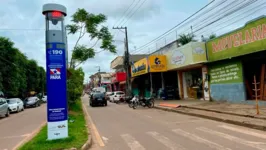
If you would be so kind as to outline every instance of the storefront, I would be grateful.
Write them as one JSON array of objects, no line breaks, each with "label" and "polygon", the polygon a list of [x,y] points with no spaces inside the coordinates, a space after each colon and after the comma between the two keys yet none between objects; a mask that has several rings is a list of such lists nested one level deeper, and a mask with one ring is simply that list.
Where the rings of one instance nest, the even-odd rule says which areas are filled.
[{"label": "storefront", "polygon": [[134,80],[132,84],[132,89],[133,95],[136,95],[148,97],[150,96],[150,82],[148,74],[148,63],[147,58],[144,58],[140,60],[131,65],[131,77],[135,79]]},{"label": "storefront", "polygon": [[[175,92],[178,93],[180,98],[185,99],[189,98],[198,99],[204,99],[208,100],[208,90],[205,95],[204,88],[205,83],[203,72],[206,68],[203,64],[207,62],[206,56],[206,52],[205,43],[201,42],[191,42],[181,47],[173,47],[172,50],[168,50],[166,54],[168,67],[168,72],[175,72],[177,81],[171,82],[174,83],[174,82],[179,86],[177,87]],[[166,82],[166,86],[170,84],[167,81],[170,77],[165,74],[164,76]],[[175,79],[172,76],[171,79]],[[208,84],[206,88],[208,89]],[[176,88],[171,88],[174,89]]]},{"label": "storefront", "polygon": [[253,100],[256,98],[254,89],[255,89],[254,79],[255,77],[258,83],[258,91],[258,99],[265,101],[266,99],[266,78],[265,74],[266,56],[266,17],[261,17],[259,18],[248,22],[245,26],[234,31],[207,42],[207,48],[209,64],[208,65],[210,77],[211,98],[218,101],[223,100],[234,102],[253,102],[251,101],[245,101],[248,100]]},{"label": "storefront", "polygon": [[112,86],[112,91],[125,91],[126,74],[125,72],[115,72],[117,73],[113,73],[112,76],[111,83],[112,81],[111,88]]},{"label": "storefront", "polygon": [[161,72],[163,72],[167,71],[166,56],[160,55],[153,55],[146,58],[144,58],[134,63],[131,68],[131,74],[133,79],[134,77],[134,80],[132,84],[132,90],[134,95],[138,95],[146,97],[150,97],[152,93],[152,95],[157,97],[157,94],[159,90],[162,86]]}]

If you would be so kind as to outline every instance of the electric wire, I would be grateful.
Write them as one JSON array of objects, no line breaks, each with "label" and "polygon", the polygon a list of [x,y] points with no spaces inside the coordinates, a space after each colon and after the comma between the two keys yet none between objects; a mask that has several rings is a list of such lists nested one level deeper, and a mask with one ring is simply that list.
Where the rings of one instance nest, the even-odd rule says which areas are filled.
[{"label": "electric wire", "polygon": [[[231,14],[233,14],[233,13],[238,11],[246,7],[247,6],[248,6],[253,3],[257,1],[258,0],[252,0],[254,1],[249,1],[249,2],[244,4],[239,7],[238,7],[235,9],[231,11],[226,13],[226,14],[221,17],[220,17],[217,19],[211,22],[204,26],[202,26],[195,31],[193,32],[195,33],[203,29],[204,28],[205,28],[218,21]],[[143,49],[139,49],[138,51],[134,51],[136,52],[134,53],[139,52]]]},{"label": "electric wire", "polygon": [[190,16],[173,27],[167,31],[163,33],[163,34],[147,43],[141,46],[134,51],[138,51],[138,50],[142,49],[148,45],[150,45],[150,44],[158,39],[163,36],[175,29],[177,27],[184,23],[191,18],[197,14],[201,11],[203,10],[215,1],[216,0],[214,0],[212,1],[200,9]]}]

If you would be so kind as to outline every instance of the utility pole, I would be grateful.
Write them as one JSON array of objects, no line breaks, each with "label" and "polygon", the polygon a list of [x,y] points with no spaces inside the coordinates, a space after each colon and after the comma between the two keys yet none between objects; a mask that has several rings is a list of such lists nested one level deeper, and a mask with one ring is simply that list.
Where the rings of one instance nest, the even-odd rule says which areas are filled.
[{"label": "utility pole", "polygon": [[100,70],[100,66],[96,66],[94,67],[98,68],[98,80],[99,78],[98,83],[99,88],[101,85],[101,81]]},{"label": "utility pole", "polygon": [[127,27],[113,27],[113,29],[118,29],[118,30],[122,29],[125,30],[125,49],[124,62],[124,66],[126,73],[126,94],[127,96],[131,96],[132,95],[131,90],[131,86],[130,71],[130,62],[129,57],[130,57],[128,45],[128,38],[127,31]]}]

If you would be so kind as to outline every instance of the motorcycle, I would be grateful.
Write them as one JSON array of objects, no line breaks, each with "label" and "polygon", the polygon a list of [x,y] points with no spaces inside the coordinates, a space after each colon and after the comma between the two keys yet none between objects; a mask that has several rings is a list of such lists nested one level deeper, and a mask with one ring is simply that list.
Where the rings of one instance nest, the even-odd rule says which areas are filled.
[{"label": "motorcycle", "polygon": [[143,98],[142,98],[138,101],[140,101],[141,106],[150,108],[154,107],[154,98],[150,97],[147,98],[147,97]]},{"label": "motorcycle", "polygon": [[129,107],[132,108],[133,108],[133,107],[136,102],[137,104],[139,100],[138,96],[135,95],[128,103]]}]

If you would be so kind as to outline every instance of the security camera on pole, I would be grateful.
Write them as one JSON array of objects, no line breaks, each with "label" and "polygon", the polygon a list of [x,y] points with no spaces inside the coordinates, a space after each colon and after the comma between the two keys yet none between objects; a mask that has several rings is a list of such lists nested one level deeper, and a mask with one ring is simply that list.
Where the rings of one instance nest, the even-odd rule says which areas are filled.
[{"label": "security camera on pole", "polygon": [[66,13],[66,7],[58,4],[44,4],[42,13],[45,15],[46,31],[46,66],[47,88],[47,110],[48,140],[59,139],[68,137],[68,126],[67,93],[67,63],[66,40],[66,35],[64,23],[64,18],[67,14]]}]

